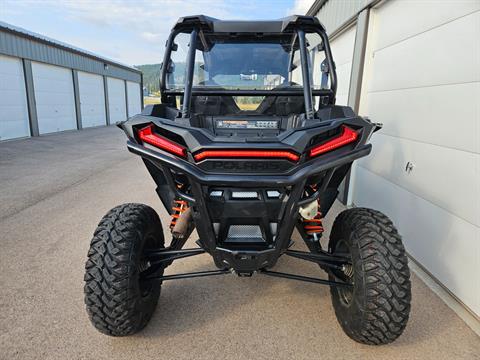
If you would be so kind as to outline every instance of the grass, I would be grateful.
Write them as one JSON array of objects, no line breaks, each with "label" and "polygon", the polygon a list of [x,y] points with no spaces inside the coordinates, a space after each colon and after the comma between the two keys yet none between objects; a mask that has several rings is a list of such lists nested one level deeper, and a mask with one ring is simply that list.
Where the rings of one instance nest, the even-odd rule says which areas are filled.
[{"label": "grass", "polygon": [[237,103],[238,107],[242,110],[256,110],[259,105],[260,104],[243,103]]},{"label": "grass", "polygon": [[144,105],[148,105],[159,104],[161,103],[160,97],[144,97]]}]

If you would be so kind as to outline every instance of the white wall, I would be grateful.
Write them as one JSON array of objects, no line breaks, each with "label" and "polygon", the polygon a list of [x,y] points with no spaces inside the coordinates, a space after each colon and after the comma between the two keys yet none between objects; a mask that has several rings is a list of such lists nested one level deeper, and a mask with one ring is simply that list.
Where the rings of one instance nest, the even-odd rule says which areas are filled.
[{"label": "white wall", "polygon": [[[370,116],[372,121],[384,123],[384,128],[372,137],[373,150],[370,156],[358,162],[352,177],[351,192],[355,205],[372,207],[383,211],[393,219],[402,234],[408,252],[476,314],[480,315],[480,170],[480,1],[436,2],[391,0],[371,10],[365,68],[360,108],[360,115]],[[415,166],[409,174],[405,170],[408,161]]]},{"label": "white wall", "polygon": [[0,140],[4,140],[21,137],[26,137],[30,135],[29,120],[25,85],[25,81],[23,69],[22,60],[18,58],[0,55]]},{"label": "white wall", "polygon": [[351,73],[356,31],[356,26],[352,26],[333,40],[330,45],[336,66],[337,80],[338,88],[337,86],[336,105],[347,105],[348,101],[348,95],[350,84]]}]

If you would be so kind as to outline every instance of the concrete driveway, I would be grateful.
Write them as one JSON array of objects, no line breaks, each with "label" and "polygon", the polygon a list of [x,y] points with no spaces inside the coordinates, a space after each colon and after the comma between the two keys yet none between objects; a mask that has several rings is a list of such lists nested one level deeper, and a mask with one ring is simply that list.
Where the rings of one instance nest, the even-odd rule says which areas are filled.
[{"label": "concrete driveway", "polygon": [[[434,294],[417,277],[413,276],[413,301],[411,319],[403,336],[390,346],[373,347],[357,344],[344,335],[336,320],[330,301],[329,288],[318,285],[265,277],[239,278],[233,275],[208,278],[171,281],[165,283],[156,313],[147,328],[138,335],[124,338],[111,338],[98,333],[89,323],[83,304],[83,274],[86,255],[92,233],[99,220],[111,207],[126,202],[140,202],[148,204],[157,210],[167,225],[168,218],[155,194],[154,185],[140,159],[127,152],[123,135],[116,127],[85,130],[17,141],[0,143],[0,359],[300,359],[478,359],[480,355],[480,339]],[[177,261],[168,269],[168,273],[214,269],[207,254]],[[317,266],[292,259],[281,258],[277,269],[322,277]],[[333,216],[328,216],[326,225],[329,229]],[[297,236],[296,248],[304,248]],[[341,210],[340,205],[335,204],[335,213]]]}]

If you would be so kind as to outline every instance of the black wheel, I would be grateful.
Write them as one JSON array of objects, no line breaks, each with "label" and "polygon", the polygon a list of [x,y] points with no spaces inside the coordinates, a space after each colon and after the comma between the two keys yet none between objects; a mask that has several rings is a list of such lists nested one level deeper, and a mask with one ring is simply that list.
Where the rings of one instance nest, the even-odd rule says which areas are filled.
[{"label": "black wheel", "polygon": [[336,270],[329,276],[333,281],[336,277],[349,283],[353,287],[331,287],[332,300],[337,319],[347,335],[357,342],[372,345],[380,345],[392,342],[400,336],[405,328],[409,317],[411,297],[410,275],[406,253],[399,234],[390,219],[379,211],[363,208],[352,208],[342,212],[335,220],[330,237],[329,248],[332,253],[343,254],[351,259],[351,265],[344,266],[343,271]]},{"label": "black wheel", "polygon": [[94,234],[88,254],[88,259],[86,263],[85,284],[84,290],[86,307],[92,324],[102,333],[113,336],[124,336],[133,334],[144,328],[150,319],[155,309],[160,294],[161,282],[157,280],[146,280],[139,275],[146,264],[143,254],[146,249],[158,249],[164,247],[164,238],[160,220],[156,212],[150,207],[140,204],[125,204],[114,208],[107,213],[100,222]]}]

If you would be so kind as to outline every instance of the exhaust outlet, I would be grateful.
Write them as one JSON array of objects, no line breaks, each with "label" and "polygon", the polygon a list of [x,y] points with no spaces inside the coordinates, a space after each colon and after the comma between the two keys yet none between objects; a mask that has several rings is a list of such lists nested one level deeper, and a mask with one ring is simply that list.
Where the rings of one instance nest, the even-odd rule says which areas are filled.
[{"label": "exhaust outlet", "polygon": [[189,235],[189,231],[191,223],[193,220],[191,206],[184,211],[178,219],[177,219],[175,224],[171,231],[173,236],[178,238],[182,238],[188,235]]}]

